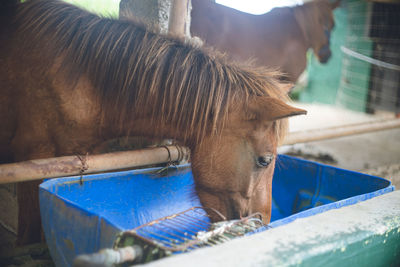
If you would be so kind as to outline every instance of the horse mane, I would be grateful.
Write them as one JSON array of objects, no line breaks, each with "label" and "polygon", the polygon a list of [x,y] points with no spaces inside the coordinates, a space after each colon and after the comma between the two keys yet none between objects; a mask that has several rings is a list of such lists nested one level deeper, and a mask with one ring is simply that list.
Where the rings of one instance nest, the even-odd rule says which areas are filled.
[{"label": "horse mane", "polygon": [[[278,73],[266,69],[229,62],[224,56],[205,48],[197,48],[178,40],[153,33],[141,25],[132,21],[100,17],[61,1],[35,0],[21,4],[18,8],[17,16],[15,21],[24,37],[26,48],[33,44],[40,47],[47,57],[51,52],[54,59],[61,57],[63,61],[61,66],[68,70],[69,79],[76,82],[81,75],[86,75],[90,80],[101,102],[103,109],[102,119],[112,118],[120,129],[134,116],[138,115],[172,125],[178,129],[185,129],[185,139],[192,135],[199,143],[206,133],[218,134],[226,121],[229,106],[236,101],[247,101],[252,95],[273,97],[287,100],[285,92],[281,90],[277,79]],[[276,121],[277,137],[283,136],[285,122]]]}]

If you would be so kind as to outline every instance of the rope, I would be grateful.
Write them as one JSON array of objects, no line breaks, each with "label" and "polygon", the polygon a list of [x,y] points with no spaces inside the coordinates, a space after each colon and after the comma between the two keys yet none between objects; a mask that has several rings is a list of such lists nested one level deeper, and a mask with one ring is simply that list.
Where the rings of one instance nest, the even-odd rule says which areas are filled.
[{"label": "rope", "polygon": [[172,160],[171,153],[168,147],[166,146],[160,146],[166,149],[168,153],[168,160],[167,158],[168,162],[168,165],[171,165],[172,164]]},{"label": "rope", "polygon": [[[164,175],[168,175],[168,171],[170,167],[176,167],[176,166],[172,161],[171,153],[168,147],[169,146],[160,146],[166,149],[168,153],[168,162],[166,166],[156,171],[157,174]],[[178,159],[179,157],[179,153],[180,153],[178,148],[177,147],[178,151]]]},{"label": "rope", "polygon": [[81,163],[81,167],[79,173],[80,171],[80,185],[84,184],[83,183],[83,175],[85,171],[89,169],[89,167],[87,163],[87,160],[88,154],[87,152],[85,156],[77,155],[77,156]]},{"label": "rope", "polygon": [[393,70],[398,71],[400,71],[400,66],[382,61],[369,57],[357,52],[343,46],[341,46],[341,48],[342,52],[352,57],[359,59],[359,60],[367,62],[377,66]]},{"label": "rope", "polygon": [[172,160],[171,152],[168,146],[160,146],[166,149],[168,153],[168,162],[166,166],[156,171],[155,173],[163,175],[168,175],[168,169],[172,167],[177,168],[177,164],[179,164],[185,157],[185,151],[184,147],[178,146],[180,145],[175,145],[176,149],[177,149],[178,155],[177,160],[173,161]]},{"label": "rope", "polygon": [[176,148],[178,152],[178,155],[177,162],[181,162],[184,158],[185,154],[184,148],[178,145],[175,145]]}]

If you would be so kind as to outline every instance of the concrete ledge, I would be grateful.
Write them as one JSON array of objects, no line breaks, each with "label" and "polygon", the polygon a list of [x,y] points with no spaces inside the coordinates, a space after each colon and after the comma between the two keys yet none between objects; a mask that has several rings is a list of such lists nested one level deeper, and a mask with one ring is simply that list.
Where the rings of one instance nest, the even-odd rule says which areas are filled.
[{"label": "concrete ledge", "polygon": [[148,264],[150,266],[264,266],[357,266],[400,266],[400,191],[395,191],[357,204],[330,211],[310,217],[297,220],[289,224],[247,237],[240,238],[216,247],[200,249],[193,252],[170,257]]}]

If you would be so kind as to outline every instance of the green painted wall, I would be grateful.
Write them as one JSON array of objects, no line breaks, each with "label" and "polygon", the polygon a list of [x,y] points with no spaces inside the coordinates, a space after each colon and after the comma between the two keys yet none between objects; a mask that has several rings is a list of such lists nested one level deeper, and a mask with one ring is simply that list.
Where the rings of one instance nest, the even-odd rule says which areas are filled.
[{"label": "green painted wall", "polygon": [[307,84],[303,91],[300,93],[299,100],[303,102],[318,102],[328,104],[336,104],[336,99],[337,91],[339,87],[343,55],[340,49],[340,46],[344,45],[347,28],[347,10],[341,7],[334,10],[335,26],[331,34],[331,46],[332,56],[326,65],[319,63],[314,53],[310,50],[308,55],[307,74]]},{"label": "green painted wall", "polygon": [[64,0],[64,1],[75,5],[88,10],[88,11],[99,14],[106,17],[118,17],[119,9],[119,4],[120,0]]},{"label": "green painted wall", "polygon": [[368,37],[368,31],[367,24],[368,20],[369,2],[362,0],[348,0],[342,2],[341,6],[334,11],[335,21],[335,27],[332,32],[331,43],[332,56],[329,62],[325,65],[318,62],[314,54],[310,52],[307,69],[308,82],[299,96],[299,100],[303,102],[314,102],[337,105],[350,109],[358,111],[365,111],[366,109],[370,75],[370,64],[351,57],[341,51],[341,46],[344,46],[352,50],[370,57],[372,50],[372,43]]},{"label": "green painted wall", "polygon": [[[339,105],[353,110],[365,112],[367,106],[370,78],[371,64],[347,55],[346,54],[343,58],[341,82],[340,83],[336,103]],[[346,38],[345,46],[350,49],[366,56],[371,56],[373,43],[368,36],[368,29],[369,14],[371,3],[361,0],[347,0],[348,20],[348,30]]]},{"label": "green painted wall", "polygon": [[[400,228],[395,228],[382,233],[383,234],[371,234],[367,232],[364,233],[356,231],[350,234],[339,235],[339,239],[347,240],[355,239],[354,237],[358,235],[363,236],[365,235],[365,238],[361,238],[350,243],[343,244],[341,248],[337,249],[308,258],[300,263],[298,266],[315,266],[334,267],[338,266],[343,267],[379,267],[400,266]],[[388,220],[393,220],[393,218],[388,218]]]}]

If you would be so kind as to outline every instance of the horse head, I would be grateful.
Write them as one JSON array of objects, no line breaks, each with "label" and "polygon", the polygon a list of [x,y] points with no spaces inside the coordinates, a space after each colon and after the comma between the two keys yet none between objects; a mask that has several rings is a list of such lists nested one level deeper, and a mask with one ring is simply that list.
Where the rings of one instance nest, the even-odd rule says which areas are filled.
[{"label": "horse head", "polygon": [[306,113],[304,110],[294,108],[275,98],[266,96],[252,96],[246,106],[239,102],[233,103],[229,109],[229,114],[222,131],[218,136],[206,136],[200,144],[193,149],[192,158],[192,169],[195,179],[197,193],[203,206],[217,209],[228,219],[237,219],[257,212],[261,213],[265,223],[269,223],[271,212],[272,180],[279,139],[284,132],[287,117]]},{"label": "horse head", "polygon": [[334,25],[333,10],[340,5],[340,0],[336,0],[335,2],[330,2],[326,0],[321,0],[319,1],[313,1],[305,4],[294,9],[294,15],[300,27],[306,42],[313,50],[318,59],[322,63],[326,63],[329,59],[331,55],[330,44],[330,35]]}]

